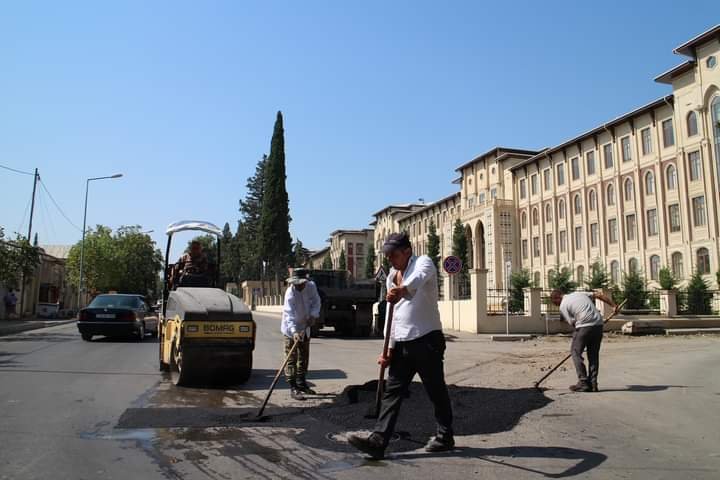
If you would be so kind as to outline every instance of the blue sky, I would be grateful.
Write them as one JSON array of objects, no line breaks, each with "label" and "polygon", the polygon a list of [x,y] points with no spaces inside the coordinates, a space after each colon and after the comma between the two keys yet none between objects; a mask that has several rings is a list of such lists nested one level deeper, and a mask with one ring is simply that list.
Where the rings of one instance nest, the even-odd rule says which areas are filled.
[{"label": "blue sky", "polygon": [[[140,224],[162,244],[164,226],[179,219],[195,218],[234,225],[238,218],[237,205],[258,159],[268,151],[277,109],[285,115],[287,168],[293,232],[308,247],[321,247],[332,229],[367,227],[371,213],[390,203],[437,199],[453,192],[454,168],[495,145],[534,148],[552,145],[671,91],[651,79],[681,61],[671,49],[720,21],[720,1],[697,1],[690,4],[657,0],[632,2],[373,2],[181,2],[6,2],[0,9],[0,164],[23,170],[38,168],[47,188],[75,225],[81,225],[85,178],[122,172],[124,179],[92,183],[87,223],[109,225]],[[9,232],[27,229],[26,207],[31,193],[31,177],[0,170],[0,224]],[[42,243],[75,243],[81,233],[59,214],[44,191],[33,223]]]}]

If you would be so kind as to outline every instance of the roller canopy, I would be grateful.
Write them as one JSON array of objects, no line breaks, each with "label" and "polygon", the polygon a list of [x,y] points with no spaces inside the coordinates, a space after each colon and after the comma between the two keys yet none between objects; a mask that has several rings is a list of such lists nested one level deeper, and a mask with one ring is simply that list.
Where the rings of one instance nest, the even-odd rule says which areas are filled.
[{"label": "roller canopy", "polygon": [[170,224],[165,231],[168,236],[181,231],[192,230],[204,231],[204,232],[220,236],[222,235],[222,230],[215,225],[209,222],[193,220],[183,220]]}]

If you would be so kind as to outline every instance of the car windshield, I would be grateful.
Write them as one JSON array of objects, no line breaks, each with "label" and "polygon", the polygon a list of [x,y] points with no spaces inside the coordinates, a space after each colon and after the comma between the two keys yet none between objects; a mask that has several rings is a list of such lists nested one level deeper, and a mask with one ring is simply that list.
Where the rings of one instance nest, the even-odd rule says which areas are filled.
[{"label": "car windshield", "polygon": [[121,295],[100,295],[93,300],[88,307],[91,308],[137,308],[139,301],[138,297]]}]

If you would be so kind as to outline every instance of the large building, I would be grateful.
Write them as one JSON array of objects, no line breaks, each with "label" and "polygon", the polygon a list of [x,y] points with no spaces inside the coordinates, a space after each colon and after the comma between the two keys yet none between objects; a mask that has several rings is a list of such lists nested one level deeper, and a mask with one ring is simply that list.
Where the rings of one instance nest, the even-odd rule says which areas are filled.
[{"label": "large building", "polygon": [[355,280],[361,280],[367,278],[365,274],[368,251],[373,244],[374,238],[374,229],[363,229],[361,230],[337,230],[331,233],[328,241],[330,244],[329,250],[334,269],[340,269],[340,258],[343,253],[345,256],[346,268]]},{"label": "large building", "polygon": [[672,93],[551,148],[537,151],[497,147],[458,167],[460,192],[430,205],[390,206],[375,214],[375,245],[379,255],[382,242],[391,231],[407,230],[421,254],[427,238],[425,224],[433,217],[441,236],[444,256],[449,253],[452,218],[460,217],[471,245],[469,260],[473,269],[487,269],[487,288],[503,288],[502,264],[510,261],[513,269],[529,269],[538,285],[547,286],[548,273],[557,268],[571,268],[577,281],[582,281],[596,261],[605,265],[614,282],[619,282],[623,271],[641,270],[654,287],[661,267],[669,266],[678,278],[686,280],[697,268],[710,284],[716,284],[715,274],[720,268],[720,220],[717,214],[720,201],[720,121],[720,24],[675,49],[675,53],[688,58],[681,64],[658,76],[655,81],[672,86]]}]

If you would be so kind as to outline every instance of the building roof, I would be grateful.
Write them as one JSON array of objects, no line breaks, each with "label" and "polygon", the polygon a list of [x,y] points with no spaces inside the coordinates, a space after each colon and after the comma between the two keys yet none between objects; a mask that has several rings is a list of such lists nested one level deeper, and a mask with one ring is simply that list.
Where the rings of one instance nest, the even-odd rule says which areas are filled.
[{"label": "building roof", "polygon": [[720,40],[720,24],[718,24],[677,47],[673,51],[674,53],[690,57],[694,59],[696,55],[695,50],[697,47],[714,39]]},{"label": "building roof", "polygon": [[459,200],[461,195],[459,191],[434,202],[427,205],[425,207],[412,212],[400,218],[399,221],[402,221],[412,216],[420,214],[441,204],[451,200]]},{"label": "building roof", "polygon": [[333,231],[330,235],[331,237],[336,235],[345,234],[359,234],[364,235],[368,233],[369,232],[374,232],[374,229],[370,228],[365,228],[367,229],[340,229]]},{"label": "building roof", "polygon": [[68,259],[70,251],[73,245],[41,245],[40,248],[48,255],[60,259]]},{"label": "building roof", "polygon": [[521,149],[497,146],[481,154],[476,156],[471,160],[460,166],[455,169],[456,172],[461,172],[465,168],[477,162],[494,153],[498,156],[504,153],[509,153],[518,155],[523,156],[531,156],[536,155],[539,151],[533,150]]},{"label": "building roof", "polygon": [[414,208],[419,207],[421,208],[425,205],[423,204],[407,203],[409,204],[396,204],[387,206],[381,210],[374,212],[372,216],[376,217],[389,210],[394,209],[401,211],[406,211],[411,212]]},{"label": "building roof", "polygon": [[658,83],[671,84],[673,79],[691,70],[695,67],[696,62],[693,60],[689,60],[685,62],[662,73],[653,80]]},{"label": "building roof", "polygon": [[328,246],[316,251],[310,253],[309,257],[312,258],[313,258],[324,255],[325,254],[330,250],[330,247]]},{"label": "building roof", "polygon": [[569,146],[580,142],[591,136],[602,132],[610,128],[618,125],[634,117],[652,110],[665,104],[673,103],[674,99],[673,95],[667,95],[642,106],[632,111],[622,115],[602,125],[564,142],[553,147],[547,148],[536,155],[512,167],[511,170],[514,171],[526,165],[531,164],[539,159],[546,157]]}]

